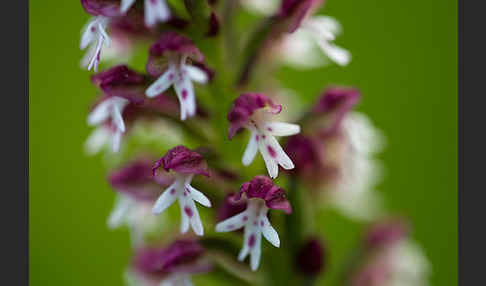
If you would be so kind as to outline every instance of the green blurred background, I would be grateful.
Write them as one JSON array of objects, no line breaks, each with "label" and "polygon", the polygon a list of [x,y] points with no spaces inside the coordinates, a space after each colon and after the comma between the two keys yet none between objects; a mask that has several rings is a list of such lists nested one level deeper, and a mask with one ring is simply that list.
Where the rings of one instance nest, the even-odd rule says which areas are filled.
[{"label": "green blurred background", "polygon": [[[386,166],[386,176],[379,188],[393,212],[408,217],[414,225],[413,236],[422,246],[433,267],[432,285],[457,285],[457,2],[452,0],[441,1],[329,0],[322,12],[338,19],[344,27],[344,33],[337,42],[354,53],[352,63],[346,69],[335,66],[309,71],[283,70],[279,75],[286,86],[308,95],[316,95],[329,83],[354,85],[360,88],[364,96],[358,109],[366,113],[387,136],[387,148],[380,157]],[[30,149],[30,285],[123,285],[122,273],[130,256],[129,236],[126,230],[109,231],[106,226],[106,218],[112,207],[115,194],[109,189],[100,157],[86,157],[83,152],[83,143],[90,131],[86,124],[87,108],[95,95],[88,79],[90,73],[79,68],[79,59],[84,53],[78,50],[80,30],[88,18],[78,1],[30,1],[30,95],[29,99]],[[322,216],[321,231],[330,245],[332,257],[341,257],[356,243],[360,227],[345,218],[335,215],[331,221]],[[340,261],[331,260],[330,271]]]}]

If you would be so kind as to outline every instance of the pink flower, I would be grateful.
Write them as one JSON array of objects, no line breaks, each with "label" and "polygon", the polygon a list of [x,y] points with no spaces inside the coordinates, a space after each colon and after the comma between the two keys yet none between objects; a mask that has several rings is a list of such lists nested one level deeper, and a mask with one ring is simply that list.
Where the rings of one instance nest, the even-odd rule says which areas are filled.
[{"label": "pink flower", "polygon": [[194,175],[198,174],[202,175],[209,176],[205,162],[201,155],[183,146],[177,146],[168,151],[155,165],[153,168],[154,175],[158,168],[162,166],[168,173],[172,169],[175,173],[175,181],[162,193],[153,206],[153,213],[158,214],[164,211],[177,200],[179,204],[181,211],[182,222],[181,227],[181,233],[186,233],[191,225],[196,234],[202,236],[203,234],[203,226],[197,209],[194,201],[196,201],[204,206],[211,207],[211,203],[205,195],[190,185]]},{"label": "pink flower", "polygon": [[288,136],[296,134],[300,132],[300,128],[298,125],[281,122],[270,121],[268,116],[280,113],[282,106],[273,103],[273,101],[262,94],[254,93],[247,93],[239,96],[235,101],[228,115],[228,119],[230,123],[229,132],[230,139],[234,136],[237,131],[244,127],[251,131],[251,135],[250,140],[244,153],[242,161],[243,165],[248,166],[253,160],[258,150],[262,155],[264,160],[269,174],[272,179],[278,176],[278,164],[287,170],[294,168],[294,164],[284,151],[274,136]]},{"label": "pink flower", "polygon": [[289,215],[292,211],[290,204],[285,197],[284,190],[274,185],[271,179],[265,176],[257,176],[249,182],[244,183],[240,188],[240,192],[236,195],[235,199],[238,200],[244,196],[247,201],[247,206],[246,210],[221,222],[216,225],[216,232],[225,232],[237,230],[244,227],[244,245],[238,256],[238,260],[243,261],[250,253],[250,265],[253,271],[257,269],[260,261],[261,253],[261,234],[275,247],[280,247],[280,240],[277,232],[271,225],[267,215],[269,209],[283,210]]}]

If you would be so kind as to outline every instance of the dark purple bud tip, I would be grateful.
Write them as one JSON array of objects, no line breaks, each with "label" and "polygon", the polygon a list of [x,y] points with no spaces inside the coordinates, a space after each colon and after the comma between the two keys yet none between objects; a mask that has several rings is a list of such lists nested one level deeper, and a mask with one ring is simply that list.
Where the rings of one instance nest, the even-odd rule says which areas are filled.
[{"label": "dark purple bud tip", "polygon": [[271,209],[282,210],[288,214],[292,213],[292,209],[290,204],[285,195],[285,191],[281,188],[273,184],[273,181],[268,177],[263,175],[259,175],[254,177],[250,182],[243,183],[238,194],[236,195],[235,199],[239,200],[244,193],[248,199],[255,198],[259,198],[264,200],[267,207]]},{"label": "dark purple bud tip", "polygon": [[289,33],[294,32],[298,28],[299,28],[301,23],[305,16],[311,13],[311,12],[322,4],[323,0],[283,0],[281,3],[280,10],[277,16],[281,19],[287,21],[288,28],[287,29]]},{"label": "dark purple bud tip", "polygon": [[146,65],[146,70],[148,74],[154,77],[160,76],[168,67],[168,58],[175,59],[178,57],[186,56],[196,62],[204,62],[205,57],[202,53],[194,44],[191,39],[172,31],[169,31],[164,33],[158,38],[156,42],[151,45],[149,52],[149,58]]},{"label": "dark purple bud tip", "polygon": [[206,35],[209,37],[213,37],[218,35],[219,33],[220,27],[220,23],[216,15],[212,12],[209,19],[209,29]]},{"label": "dark purple bud tip", "polygon": [[183,174],[197,174],[206,176],[210,177],[209,176],[208,168],[202,156],[198,153],[191,150],[184,146],[180,145],[175,147],[171,149],[162,157],[157,161],[152,169],[154,175],[156,174],[156,170],[162,166],[168,173],[171,169],[174,171]]},{"label": "dark purple bud tip", "polygon": [[298,269],[303,273],[307,275],[316,276],[320,273],[325,270],[327,250],[320,242],[319,240],[314,238],[310,238],[305,242],[297,253],[296,262]]},{"label": "dark purple bud tip", "polygon": [[312,139],[303,135],[299,134],[290,137],[287,142],[285,146],[285,150],[286,154],[290,157],[295,166],[293,171],[297,173],[305,172],[309,170],[313,170],[320,169],[321,163],[319,160],[320,156],[315,144]]},{"label": "dark purple bud tip", "polygon": [[197,241],[189,240],[177,240],[166,248],[142,248],[137,250],[133,263],[136,270],[142,273],[163,275],[163,274],[175,271],[177,269],[183,268],[187,270],[189,265],[193,264],[203,254],[204,249]]},{"label": "dark purple bud tip", "polygon": [[331,119],[322,130],[322,135],[330,135],[339,129],[342,121],[348,113],[357,103],[361,97],[360,93],[357,89],[348,87],[332,87],[325,90],[325,91],[312,110],[314,114],[325,116]]},{"label": "dark purple bud tip", "polygon": [[242,212],[247,208],[247,203],[243,200],[236,200],[235,195],[236,194],[228,194],[221,203],[218,210],[217,215],[217,219],[218,221],[222,221],[233,216]]},{"label": "dark purple bud tip", "polygon": [[120,0],[81,0],[81,3],[86,12],[92,15],[96,16],[100,15],[108,17],[117,17],[122,15],[120,8]]},{"label": "dark purple bud tip", "polygon": [[332,87],[325,90],[313,110],[316,113],[328,113],[337,111],[338,112],[346,112],[350,109],[357,103],[361,96],[359,90],[349,87]]},{"label": "dark purple bud tip", "polygon": [[176,53],[188,56],[195,60],[200,61],[204,61],[204,56],[198,48],[194,44],[191,39],[172,31],[167,31],[159,37],[155,43],[150,47],[150,55],[158,57],[163,56],[167,56],[167,53]]},{"label": "dark purple bud tip", "polygon": [[109,175],[108,180],[111,186],[118,191],[131,197],[137,200],[148,201],[153,201],[158,197],[163,189],[171,184],[173,180],[168,176],[164,174],[159,174],[155,179],[152,175],[152,160],[146,159],[141,159],[130,162],[121,168],[114,171]]},{"label": "dark purple bud tip", "polygon": [[92,76],[91,81],[101,89],[107,96],[117,96],[125,98],[131,102],[136,104],[140,104],[144,102],[145,98],[144,92],[147,87],[144,76],[129,68],[125,65],[119,65],[106,70]]},{"label": "dark purple bud tip", "polygon": [[398,219],[391,219],[384,221],[378,222],[371,226],[367,232],[365,238],[365,244],[369,249],[373,249],[387,246],[393,244],[398,241],[402,239],[408,235],[409,229],[408,224],[402,220]]},{"label": "dark purple bud tip", "polygon": [[274,114],[278,114],[282,110],[282,106],[274,103],[271,99],[260,93],[246,93],[241,95],[235,99],[231,108],[228,114],[227,118],[230,123],[229,132],[229,138],[231,139],[248,121],[250,116],[257,110],[268,106],[270,108],[269,111]]}]

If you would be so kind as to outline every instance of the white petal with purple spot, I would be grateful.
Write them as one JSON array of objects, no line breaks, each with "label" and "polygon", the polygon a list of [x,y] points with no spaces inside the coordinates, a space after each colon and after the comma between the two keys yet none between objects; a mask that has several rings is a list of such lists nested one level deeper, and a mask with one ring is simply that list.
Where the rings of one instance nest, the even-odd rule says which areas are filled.
[{"label": "white petal with purple spot", "polygon": [[169,67],[154,83],[149,86],[145,93],[147,97],[151,98],[156,96],[160,94],[165,91],[173,84],[176,70],[172,67]]},{"label": "white petal with purple spot", "polygon": [[246,166],[250,165],[251,163],[254,159],[258,151],[258,146],[257,139],[258,133],[254,131],[253,131],[251,135],[250,139],[244,153],[242,160],[243,165]]}]

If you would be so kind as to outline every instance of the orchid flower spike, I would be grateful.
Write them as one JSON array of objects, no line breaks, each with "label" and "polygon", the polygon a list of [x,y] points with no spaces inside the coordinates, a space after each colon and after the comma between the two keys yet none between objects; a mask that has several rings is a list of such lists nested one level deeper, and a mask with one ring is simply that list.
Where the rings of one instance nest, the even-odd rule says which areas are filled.
[{"label": "orchid flower spike", "polygon": [[211,207],[211,202],[204,194],[190,185],[194,175],[198,174],[200,175],[209,176],[205,162],[201,155],[183,146],[178,146],[171,149],[159,160],[158,160],[153,168],[154,176],[157,169],[162,166],[168,172],[172,169],[175,173],[175,181],[162,193],[153,206],[153,213],[158,214],[166,210],[177,198],[181,211],[182,222],[181,225],[181,233],[186,233],[189,229],[189,225],[198,236],[203,236],[203,226],[197,209],[194,200],[206,207]]},{"label": "orchid flower spike", "polygon": [[[152,27],[159,22],[166,22],[170,17],[170,11],[168,5],[165,0],[145,0],[144,3],[145,25],[149,27]],[[121,0],[121,6],[120,8],[122,13],[124,14],[132,7],[136,0]]]},{"label": "orchid flower spike", "polygon": [[250,254],[250,263],[251,269],[255,271],[259,265],[261,253],[261,234],[275,247],[280,247],[280,242],[278,234],[271,225],[267,215],[269,209],[273,209],[282,210],[288,214],[292,212],[290,204],[285,197],[285,193],[283,189],[274,185],[271,179],[265,176],[256,176],[249,182],[244,183],[234,199],[239,200],[244,196],[247,201],[247,206],[246,210],[221,222],[216,225],[216,232],[227,232],[236,230],[244,227],[244,243],[237,260],[242,261]]},{"label": "orchid flower spike", "polygon": [[189,63],[194,60],[200,62],[204,61],[204,56],[198,48],[194,45],[190,39],[173,32],[166,32],[150,47],[150,56],[147,65],[147,71],[150,75],[158,78],[146,91],[147,97],[151,98],[159,95],[173,85],[180,104],[180,111],[181,121],[196,114],[196,102],[193,81],[200,83],[206,83],[210,78],[210,73],[205,69]]},{"label": "orchid flower spike", "polygon": [[247,146],[242,159],[243,165],[248,166],[254,159],[258,150],[262,154],[266,167],[271,178],[276,178],[278,174],[278,165],[288,170],[294,168],[294,164],[284,151],[274,136],[290,136],[300,133],[300,125],[281,122],[273,122],[268,119],[269,115],[274,115],[280,113],[282,106],[275,103],[264,95],[257,93],[248,93],[240,95],[235,101],[228,115],[228,119],[230,123],[229,134],[230,139],[243,127],[247,128],[251,133],[250,141]]}]

